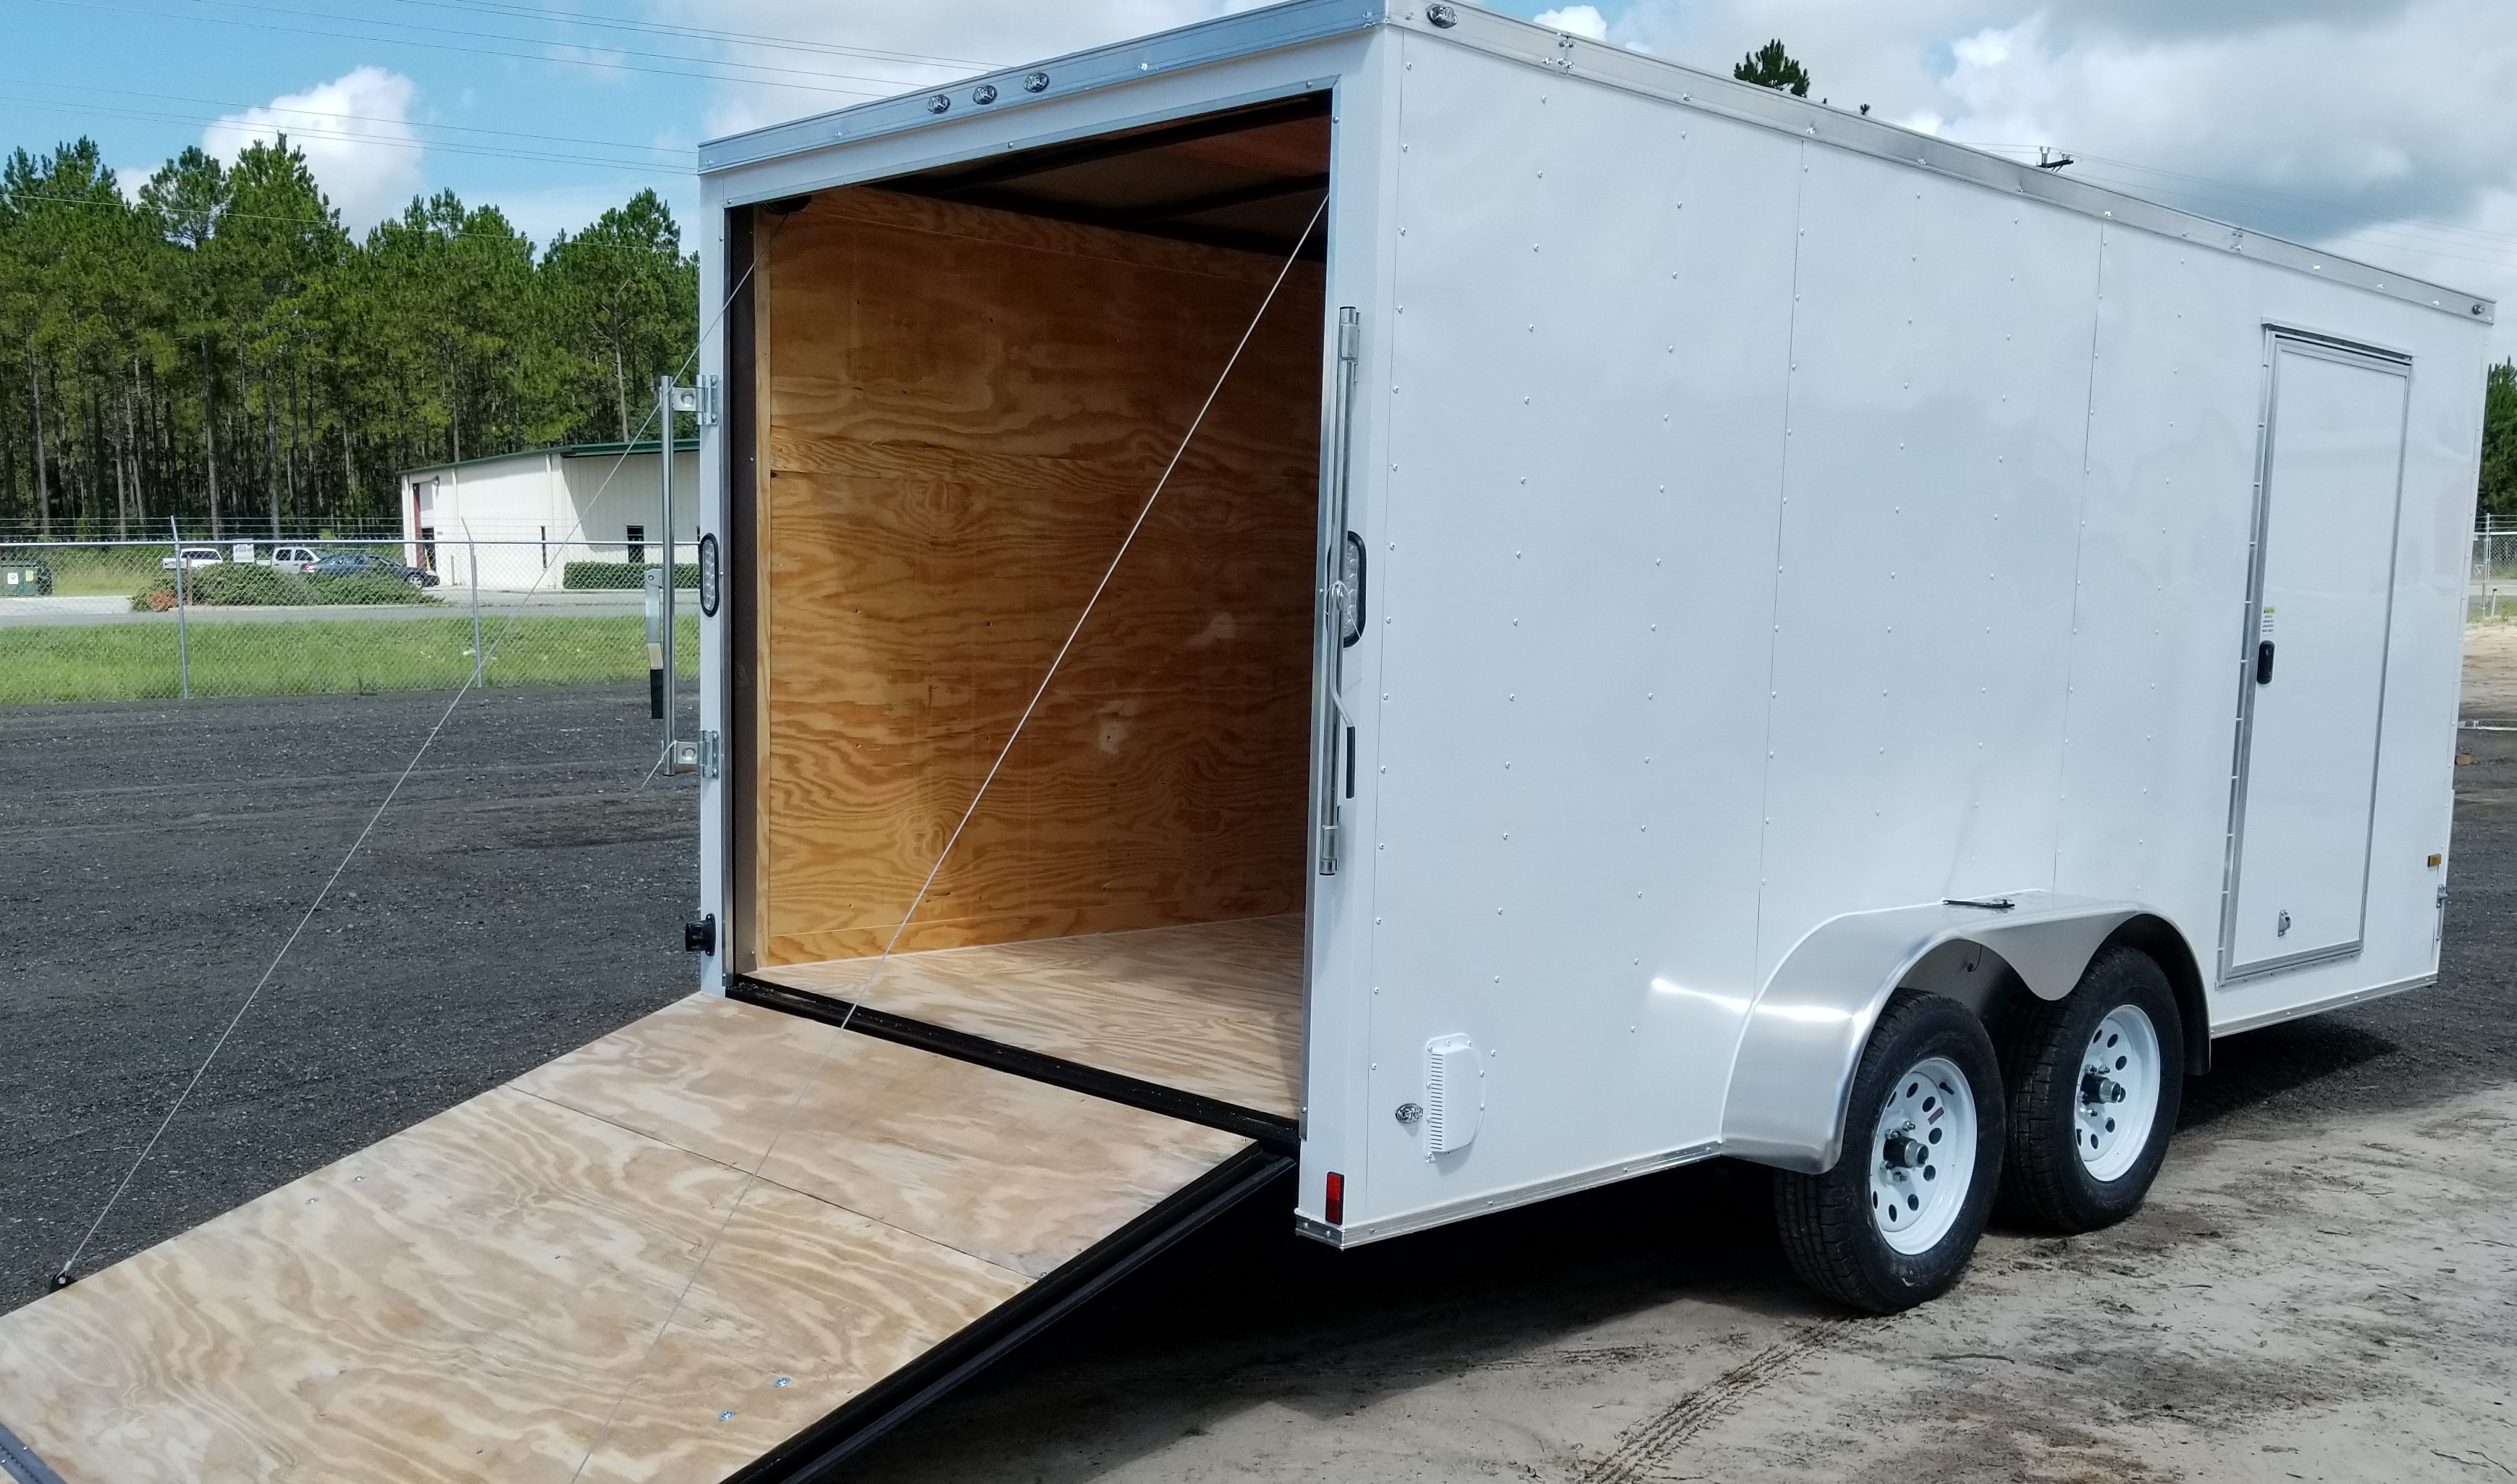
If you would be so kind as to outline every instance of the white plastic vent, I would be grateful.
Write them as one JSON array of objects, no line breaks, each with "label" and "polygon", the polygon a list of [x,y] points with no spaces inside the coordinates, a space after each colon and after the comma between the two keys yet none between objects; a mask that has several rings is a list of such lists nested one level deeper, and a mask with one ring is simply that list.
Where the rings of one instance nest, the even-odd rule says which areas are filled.
[{"label": "white plastic vent", "polygon": [[1427,1090],[1424,1119],[1429,1159],[1467,1147],[1476,1135],[1483,1104],[1482,1064],[1470,1038],[1462,1034],[1436,1038],[1427,1043]]}]

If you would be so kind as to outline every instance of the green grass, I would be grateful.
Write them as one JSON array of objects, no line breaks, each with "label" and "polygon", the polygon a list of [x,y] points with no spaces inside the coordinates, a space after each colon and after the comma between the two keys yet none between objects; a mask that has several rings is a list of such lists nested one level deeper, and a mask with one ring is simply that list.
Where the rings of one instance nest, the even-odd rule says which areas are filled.
[{"label": "green grass", "polygon": [[[263,622],[204,621],[189,625],[191,686],[195,697],[454,689],[471,675],[472,628],[466,617],[411,619],[335,619]],[[168,622],[0,628],[0,704],[173,698],[179,694],[176,626]],[[648,675],[643,618],[627,615],[484,618],[482,633],[491,650],[484,680],[491,687],[643,683]],[[677,621],[677,673],[686,680],[697,676],[697,618]]]},{"label": "green grass", "polygon": [[172,550],[171,546],[154,548],[115,547],[85,549],[53,547],[11,549],[19,556],[38,554],[52,572],[55,596],[95,596],[111,594],[128,596],[162,573],[158,562]]}]

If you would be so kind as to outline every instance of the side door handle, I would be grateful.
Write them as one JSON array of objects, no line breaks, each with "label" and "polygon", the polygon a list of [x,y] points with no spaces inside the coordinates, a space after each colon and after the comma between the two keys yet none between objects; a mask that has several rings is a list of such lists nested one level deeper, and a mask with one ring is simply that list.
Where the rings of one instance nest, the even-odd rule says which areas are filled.
[{"label": "side door handle", "polygon": [[1365,549],[1361,537],[1350,530],[1344,533],[1340,557],[1340,567],[1332,585],[1341,648],[1351,648],[1362,637],[1365,615]]},{"label": "side door handle", "polygon": [[2255,683],[2259,685],[2269,684],[2273,678],[2275,666],[2275,642],[2269,639],[2259,641],[2255,657],[2254,676]]}]

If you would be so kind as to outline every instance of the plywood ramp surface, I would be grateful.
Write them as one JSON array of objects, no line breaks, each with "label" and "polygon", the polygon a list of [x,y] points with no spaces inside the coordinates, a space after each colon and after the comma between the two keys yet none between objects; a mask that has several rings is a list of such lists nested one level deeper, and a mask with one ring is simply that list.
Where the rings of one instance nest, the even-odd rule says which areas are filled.
[{"label": "plywood ramp surface", "polygon": [[763,969],[754,977],[1013,1046],[1288,1119],[1300,1116],[1303,917],[1297,913],[1261,918],[895,954],[870,980],[871,960],[846,959]]},{"label": "plywood ramp surface", "polygon": [[[0,1420],[73,1484],[136,1481],[685,1481],[721,1479],[972,1323],[1245,1147],[1237,1138],[711,996],[688,1000],[0,1319]],[[786,1120],[759,1180],[745,1184]]]},{"label": "plywood ramp surface", "polygon": [[[861,188],[826,192],[779,225],[760,252],[762,444],[756,918],[740,943],[749,968],[876,954],[888,941],[1284,265],[1257,255]],[[911,950],[1283,913],[1302,904],[1322,317],[1319,269],[1294,269],[902,941]]]}]

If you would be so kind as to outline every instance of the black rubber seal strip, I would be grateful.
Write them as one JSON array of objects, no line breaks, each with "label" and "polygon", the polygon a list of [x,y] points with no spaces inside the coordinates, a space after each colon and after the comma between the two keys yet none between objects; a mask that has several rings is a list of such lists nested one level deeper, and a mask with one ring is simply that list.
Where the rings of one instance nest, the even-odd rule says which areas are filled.
[{"label": "black rubber seal strip", "polygon": [[4,1424],[0,1424],[0,1469],[19,1484],[65,1484],[60,1474],[52,1468]]},{"label": "black rubber seal strip", "polygon": [[727,997],[810,1019],[1130,1106],[1250,1138],[1279,1155],[1292,1156],[1299,1151],[1300,1127],[1295,1121],[1212,1098],[876,1010],[838,998],[745,976],[728,981]]},{"label": "black rubber seal strip", "polygon": [[806,1484],[831,1478],[843,1462],[1024,1341],[1229,1208],[1276,1182],[1296,1162],[1252,1145],[1239,1152],[1017,1295],[734,1474],[724,1484]]}]

